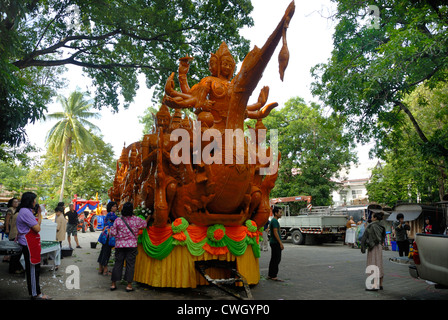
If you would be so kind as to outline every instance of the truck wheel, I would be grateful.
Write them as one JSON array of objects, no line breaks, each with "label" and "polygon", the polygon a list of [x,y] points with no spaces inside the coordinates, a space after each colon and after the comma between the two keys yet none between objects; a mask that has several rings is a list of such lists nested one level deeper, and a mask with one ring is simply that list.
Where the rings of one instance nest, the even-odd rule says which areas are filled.
[{"label": "truck wheel", "polygon": [[292,241],[293,243],[297,245],[301,245],[305,243],[305,235],[304,235],[298,230],[294,230],[291,235]]},{"label": "truck wheel", "polygon": [[85,221],[82,222],[82,226],[81,229],[82,233],[85,233],[86,231],[86,226],[87,228],[86,223]]}]

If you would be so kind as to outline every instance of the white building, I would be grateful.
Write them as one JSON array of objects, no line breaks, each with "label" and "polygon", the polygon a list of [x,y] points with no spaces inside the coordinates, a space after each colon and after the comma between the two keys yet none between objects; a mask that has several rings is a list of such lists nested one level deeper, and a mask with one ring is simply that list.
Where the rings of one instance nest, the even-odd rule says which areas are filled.
[{"label": "white building", "polygon": [[369,180],[369,178],[360,178],[356,179],[350,179],[338,182],[340,186],[339,190],[334,190],[332,194],[334,205],[335,207],[348,205],[367,204],[368,200],[367,191],[365,185]]},{"label": "white building", "polygon": [[340,187],[332,193],[333,203],[334,207],[350,205],[368,204],[368,197],[366,187],[366,185],[370,180],[373,168],[380,164],[377,159],[369,160],[364,160],[359,166],[353,166],[347,173],[340,175],[347,177],[341,181],[336,181]]}]

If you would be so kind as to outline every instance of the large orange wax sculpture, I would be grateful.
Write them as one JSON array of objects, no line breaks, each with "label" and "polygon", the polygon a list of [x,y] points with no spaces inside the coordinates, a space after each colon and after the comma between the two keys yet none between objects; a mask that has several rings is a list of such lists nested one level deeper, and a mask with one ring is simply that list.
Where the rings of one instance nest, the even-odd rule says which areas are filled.
[{"label": "large orange wax sculpture", "polygon": [[[128,201],[134,202],[134,207],[142,206],[153,211],[154,223],[139,236],[139,254],[136,261],[135,280],[149,285],[161,287],[194,287],[205,282],[194,269],[194,260],[217,260],[235,261],[238,270],[252,285],[259,282],[258,256],[259,252],[260,230],[268,220],[270,212],[269,195],[277,178],[277,172],[262,173],[262,169],[279,161],[280,155],[272,150],[263,148],[265,129],[262,121],[277,104],[273,103],[266,105],[269,90],[266,86],[260,92],[257,103],[248,106],[248,101],[259,81],[266,66],[279,42],[283,37],[283,45],[279,55],[279,70],[282,81],[289,57],[286,41],[286,30],[295,9],[292,1],[277,27],[262,48],[255,47],[245,58],[239,71],[233,79],[235,62],[225,43],[210,57],[209,68],[211,74],[190,88],[187,79],[190,57],[181,58],[178,78],[181,91],[175,91],[174,72],[167,80],[163,104],[155,116],[155,125],[152,133],[144,136],[143,140],[124,147],[118,163],[113,187],[109,190],[110,199],[121,204]],[[244,132],[244,122],[246,118],[257,119],[256,129],[252,129],[256,139],[255,153],[251,151],[248,139],[237,135]],[[195,120],[182,115],[182,108],[190,108],[197,116]],[[216,276],[222,276],[219,270],[214,270]],[[254,153],[255,159],[250,161]]]}]

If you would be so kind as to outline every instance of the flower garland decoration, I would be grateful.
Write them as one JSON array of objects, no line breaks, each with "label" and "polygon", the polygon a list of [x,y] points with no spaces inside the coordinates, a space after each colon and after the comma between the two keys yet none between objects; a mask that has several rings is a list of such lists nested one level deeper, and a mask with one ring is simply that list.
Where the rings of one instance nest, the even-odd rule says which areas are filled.
[{"label": "flower garland decoration", "polygon": [[259,228],[258,232],[259,236],[259,242],[263,242],[264,240],[263,236],[263,232],[265,231],[264,227],[260,227],[262,228]]},{"label": "flower garland decoration", "polygon": [[187,238],[184,232],[188,227],[189,225],[188,221],[185,218],[181,217],[174,220],[171,225],[172,230],[173,234],[173,238],[179,241],[185,241]]},{"label": "flower garland decoration", "polygon": [[151,211],[148,207],[147,209],[143,203],[142,205],[137,207],[134,209],[134,213],[135,215],[140,217],[145,220],[148,216],[149,215],[151,214]]},{"label": "flower garland decoration", "polygon": [[227,236],[225,239],[226,233],[226,228],[221,224],[216,224],[207,228],[207,239],[208,241],[204,244],[203,248],[208,252],[215,255],[219,255],[226,254],[229,250],[227,247]]},{"label": "flower garland decoration", "polygon": [[253,232],[257,232],[257,226],[255,222],[256,221],[251,220],[247,220],[245,224],[248,229],[248,231]]},{"label": "flower garland decoration", "polygon": [[251,220],[247,220],[243,226],[230,226],[226,227],[221,224],[217,224],[207,227],[202,227],[189,224],[185,218],[181,217],[174,220],[171,224],[164,227],[149,227],[143,230],[142,234],[139,238],[139,242],[148,256],[160,260],[166,258],[171,252],[175,246],[179,245],[186,246],[189,252],[194,256],[199,256],[207,252],[213,255],[222,255],[230,253],[236,256],[240,256],[244,254],[248,246],[251,246],[255,257],[259,259],[260,255],[259,239],[261,234],[255,222]]},{"label": "flower garland decoration", "polygon": [[216,243],[220,243],[223,238],[224,238],[225,234],[225,228],[224,226],[220,224],[218,224],[208,227],[207,232],[207,238],[211,241]]},{"label": "flower garland decoration", "polygon": [[175,219],[171,225],[171,226],[173,233],[177,233],[185,231],[188,228],[189,224],[187,220],[184,218],[183,217]]}]

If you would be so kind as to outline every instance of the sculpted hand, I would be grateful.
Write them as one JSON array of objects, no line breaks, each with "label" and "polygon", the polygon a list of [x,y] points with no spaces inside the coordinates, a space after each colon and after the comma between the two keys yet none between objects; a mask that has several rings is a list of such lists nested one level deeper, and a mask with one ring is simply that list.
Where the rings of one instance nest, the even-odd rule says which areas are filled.
[{"label": "sculpted hand", "polygon": [[171,108],[179,108],[179,107],[176,101],[176,98],[173,98],[169,96],[165,96],[163,99],[162,103]]},{"label": "sculpted hand", "polygon": [[184,75],[188,73],[190,65],[189,62],[191,60],[193,60],[193,58],[188,56],[184,57],[179,59],[180,62],[178,71],[179,75]]},{"label": "sculpted hand", "polygon": [[210,111],[213,106],[215,102],[215,101],[210,100],[206,100],[204,103],[204,105],[202,107],[203,110],[206,111]]},{"label": "sculpted hand", "polygon": [[262,105],[260,107],[264,106],[268,98],[269,92],[269,88],[268,86],[264,86],[261,90],[258,99],[258,103]]},{"label": "sculpted hand", "polygon": [[175,85],[174,80],[174,71],[168,78],[165,87],[165,93],[169,96],[171,96],[174,90]]}]

